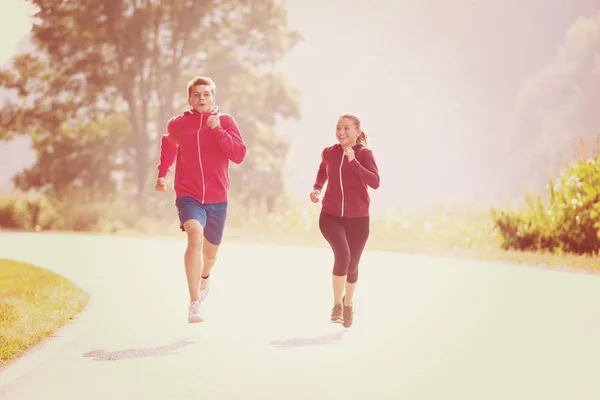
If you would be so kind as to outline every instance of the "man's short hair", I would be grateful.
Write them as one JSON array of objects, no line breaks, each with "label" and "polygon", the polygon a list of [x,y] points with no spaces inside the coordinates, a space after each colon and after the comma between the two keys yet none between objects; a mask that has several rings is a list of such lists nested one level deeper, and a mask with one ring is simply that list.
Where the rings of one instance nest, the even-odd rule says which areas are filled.
[{"label": "man's short hair", "polygon": [[188,97],[192,96],[191,95],[191,91],[192,87],[200,85],[206,85],[211,87],[213,96],[215,95],[216,90],[216,86],[212,79],[210,77],[202,76],[198,76],[189,81],[189,82],[187,86]]}]

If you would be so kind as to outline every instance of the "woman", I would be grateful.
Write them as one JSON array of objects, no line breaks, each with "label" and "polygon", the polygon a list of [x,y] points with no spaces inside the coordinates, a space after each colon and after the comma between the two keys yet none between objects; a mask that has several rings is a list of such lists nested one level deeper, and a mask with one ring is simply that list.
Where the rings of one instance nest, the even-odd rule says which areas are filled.
[{"label": "woman", "polygon": [[332,248],[334,256],[333,277],[334,306],[331,315],[331,322],[341,323],[347,328],[352,325],[354,315],[353,302],[355,287],[358,277],[358,265],[370,232],[370,219],[369,215],[370,201],[368,186],[376,190],[380,184],[379,172],[372,151],[366,147],[367,136],[361,128],[360,118],[350,114],[340,116],[336,129],[336,136],[339,143],[325,148],[322,152],[320,165],[310,198],[313,203],[319,202],[319,196],[326,181],[328,182],[322,205],[319,221],[319,229]]}]

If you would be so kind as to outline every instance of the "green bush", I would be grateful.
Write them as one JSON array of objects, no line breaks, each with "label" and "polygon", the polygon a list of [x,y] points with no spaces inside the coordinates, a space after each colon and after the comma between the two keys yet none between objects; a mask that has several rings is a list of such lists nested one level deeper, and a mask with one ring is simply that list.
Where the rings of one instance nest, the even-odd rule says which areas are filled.
[{"label": "green bush", "polygon": [[110,203],[76,203],[59,204],[46,197],[39,196],[35,197],[22,194],[11,194],[0,198],[0,229],[29,230],[41,231],[46,230],[88,231],[106,233],[114,233],[124,230],[129,227],[134,227],[138,219],[135,212],[131,212],[130,208],[122,204]]},{"label": "green bush", "polygon": [[[182,238],[172,193],[165,196],[155,196],[142,210],[134,200],[125,197],[109,202],[90,202],[72,195],[65,203],[58,205],[44,199],[29,204],[24,196],[0,201],[0,227],[15,229],[43,229],[118,234],[168,235]],[[498,248],[498,235],[493,229],[494,225],[488,214],[463,205],[437,205],[421,211],[400,209],[373,212],[369,248],[383,250],[421,251],[429,249],[478,248]],[[318,229],[320,204],[312,204],[307,201],[282,200],[272,212],[231,199],[225,233],[228,240],[236,240],[269,243],[328,246]]]},{"label": "green bush", "polygon": [[545,205],[540,195],[535,202],[530,194],[526,194],[527,207],[522,211],[507,210],[492,210],[495,225],[503,239],[502,247],[506,249],[529,250],[545,250],[558,253],[597,254],[600,249],[600,158],[596,157],[579,161],[561,172],[556,181],[550,181],[548,188],[548,201]]},{"label": "green bush", "polygon": [[62,229],[67,230],[83,232],[116,233],[134,227],[138,220],[138,214],[131,206],[121,202],[110,202],[108,203],[87,203],[65,204],[62,208],[62,212],[64,223]]},{"label": "green bush", "polygon": [[5,229],[19,229],[23,228],[21,218],[19,218],[18,212],[16,208],[16,199],[8,197],[0,198],[0,228]]},{"label": "green bush", "polygon": [[11,195],[0,198],[0,228],[7,229],[40,230],[47,230],[59,228],[60,223],[60,216],[57,205],[43,197],[30,197],[23,195]]}]

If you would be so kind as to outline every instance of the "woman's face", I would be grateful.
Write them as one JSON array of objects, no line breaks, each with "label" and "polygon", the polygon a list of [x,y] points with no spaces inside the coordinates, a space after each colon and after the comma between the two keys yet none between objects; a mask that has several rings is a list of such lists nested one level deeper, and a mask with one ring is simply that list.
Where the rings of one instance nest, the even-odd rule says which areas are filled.
[{"label": "woman's face", "polygon": [[359,136],[360,136],[360,132],[354,121],[348,118],[340,118],[336,127],[336,136],[340,144],[344,147],[350,147],[355,145]]}]

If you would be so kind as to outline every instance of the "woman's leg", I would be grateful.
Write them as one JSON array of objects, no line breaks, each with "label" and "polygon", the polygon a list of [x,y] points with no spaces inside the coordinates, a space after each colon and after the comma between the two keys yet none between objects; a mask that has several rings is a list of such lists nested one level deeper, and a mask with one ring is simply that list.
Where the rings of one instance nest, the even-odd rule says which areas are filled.
[{"label": "woman's leg", "polygon": [[352,325],[353,315],[353,310],[352,308],[355,289],[358,278],[358,268],[361,256],[369,236],[370,230],[370,222],[369,217],[364,217],[360,218],[350,218],[345,220],[345,230],[351,256],[348,269],[347,280],[345,286],[345,295],[343,300],[344,306],[343,312],[344,326],[348,327]]},{"label": "woman's leg", "polygon": [[331,247],[334,255],[334,263],[332,276],[332,280],[334,296],[334,308],[332,312],[332,321],[337,322],[341,322],[342,316],[342,309],[341,305],[344,294],[344,287],[347,279],[348,267],[351,257],[350,250],[343,224],[341,220],[328,214],[321,212],[319,219],[319,227],[323,237],[327,240]]}]

